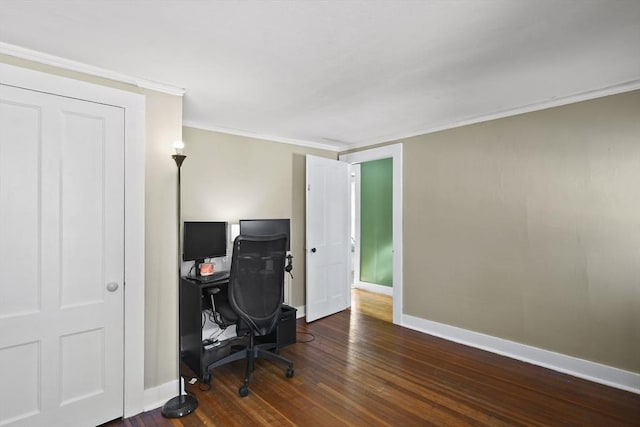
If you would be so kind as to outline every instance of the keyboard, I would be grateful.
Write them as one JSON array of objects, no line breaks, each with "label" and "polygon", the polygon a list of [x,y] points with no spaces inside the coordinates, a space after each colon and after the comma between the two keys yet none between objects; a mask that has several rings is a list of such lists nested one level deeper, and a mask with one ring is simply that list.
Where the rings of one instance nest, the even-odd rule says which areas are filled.
[{"label": "keyboard", "polygon": [[196,277],[192,278],[202,283],[207,283],[214,282],[227,279],[229,278],[229,271],[217,271],[212,274],[212,275]]}]

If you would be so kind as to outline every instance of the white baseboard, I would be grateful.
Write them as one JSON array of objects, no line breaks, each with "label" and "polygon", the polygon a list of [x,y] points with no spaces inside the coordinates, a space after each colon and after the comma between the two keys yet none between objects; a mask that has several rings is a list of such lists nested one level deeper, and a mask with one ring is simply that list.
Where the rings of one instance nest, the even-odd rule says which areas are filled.
[{"label": "white baseboard", "polygon": [[534,347],[456,327],[403,314],[402,321],[402,326],[449,340],[547,368],[591,381],[640,394],[640,374],[615,368],[597,363]]},{"label": "white baseboard", "polygon": [[305,305],[301,305],[303,306],[296,307],[297,312],[296,313],[296,318],[298,319],[306,316],[306,307]]},{"label": "white baseboard", "polygon": [[360,289],[371,292],[391,296],[393,295],[393,287],[387,286],[372,283],[357,281],[353,284],[355,288]]},{"label": "white baseboard", "polygon": [[162,406],[170,399],[178,395],[178,379],[162,384],[162,385],[144,390],[144,412],[152,410]]}]

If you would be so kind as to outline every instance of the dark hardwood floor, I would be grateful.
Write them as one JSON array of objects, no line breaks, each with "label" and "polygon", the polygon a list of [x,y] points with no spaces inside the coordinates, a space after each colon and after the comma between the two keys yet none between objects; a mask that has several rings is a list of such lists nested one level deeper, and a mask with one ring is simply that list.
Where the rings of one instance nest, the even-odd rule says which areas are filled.
[{"label": "dark hardwood floor", "polygon": [[259,360],[253,374],[249,397],[239,398],[237,391],[244,373],[244,363],[240,361],[214,371],[210,390],[202,391],[199,383],[187,388],[198,398],[200,405],[194,413],[183,418],[170,420],[162,417],[159,409],[128,419],[111,422],[105,426],[427,426],[489,425],[500,426],[640,426],[640,395],[601,385],[396,326],[384,319],[391,311],[370,302],[377,296],[359,292],[354,298],[353,309],[307,324],[300,318],[297,323],[298,343],[284,348],[281,353],[295,361],[295,377],[286,379],[283,367]]}]

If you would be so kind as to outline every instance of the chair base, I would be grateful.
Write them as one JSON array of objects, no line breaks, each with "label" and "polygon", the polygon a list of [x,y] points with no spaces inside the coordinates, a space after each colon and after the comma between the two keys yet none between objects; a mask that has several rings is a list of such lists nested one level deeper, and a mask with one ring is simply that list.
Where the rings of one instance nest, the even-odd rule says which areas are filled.
[{"label": "chair base", "polygon": [[249,394],[249,385],[251,373],[254,369],[254,362],[256,358],[261,358],[287,365],[286,377],[290,378],[294,376],[293,362],[273,352],[277,347],[275,343],[254,344],[254,335],[250,335],[250,344],[245,349],[232,353],[221,359],[213,363],[207,367],[207,374],[203,381],[208,384],[211,378],[211,371],[217,367],[239,360],[245,359],[247,362],[243,385],[239,389],[239,394],[242,398]]}]

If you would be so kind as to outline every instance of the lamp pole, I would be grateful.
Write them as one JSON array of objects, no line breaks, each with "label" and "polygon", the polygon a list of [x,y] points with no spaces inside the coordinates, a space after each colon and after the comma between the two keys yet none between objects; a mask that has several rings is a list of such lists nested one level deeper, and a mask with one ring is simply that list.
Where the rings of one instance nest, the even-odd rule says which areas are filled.
[{"label": "lamp pole", "polygon": [[177,364],[178,370],[178,382],[179,388],[178,395],[172,398],[163,405],[162,410],[162,415],[168,418],[177,418],[185,416],[193,412],[198,407],[198,402],[194,395],[188,394],[183,394],[183,379],[181,373],[181,332],[180,323],[181,319],[180,306],[180,281],[181,259],[180,253],[181,231],[181,166],[186,157],[182,152],[184,145],[180,140],[173,144],[177,154],[172,155],[178,169],[177,178],[177,261],[178,282],[177,284],[178,320],[178,326],[177,330],[178,340],[178,360]]}]

